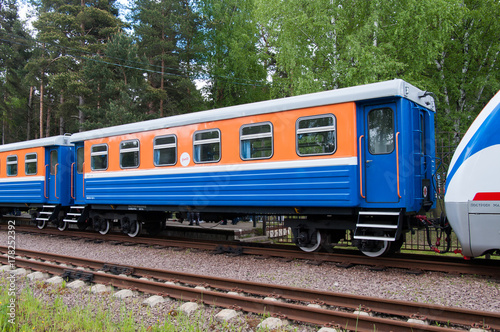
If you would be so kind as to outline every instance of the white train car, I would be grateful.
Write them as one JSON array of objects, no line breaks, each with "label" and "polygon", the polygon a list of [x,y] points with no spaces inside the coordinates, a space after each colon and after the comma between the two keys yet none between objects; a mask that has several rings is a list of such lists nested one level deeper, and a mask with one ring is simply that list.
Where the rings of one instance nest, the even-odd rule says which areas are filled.
[{"label": "white train car", "polygon": [[445,203],[448,219],[462,246],[462,252],[464,256],[475,257],[500,249],[500,90],[485,107],[475,120],[463,138],[453,156],[448,172],[445,199]]}]

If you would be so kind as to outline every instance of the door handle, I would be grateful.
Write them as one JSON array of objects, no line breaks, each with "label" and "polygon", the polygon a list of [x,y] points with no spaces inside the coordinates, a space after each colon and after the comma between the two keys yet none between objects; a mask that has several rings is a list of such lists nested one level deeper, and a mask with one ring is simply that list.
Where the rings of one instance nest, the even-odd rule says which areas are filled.
[{"label": "door handle", "polygon": [[374,161],[372,160],[366,160],[366,163],[370,163]]}]

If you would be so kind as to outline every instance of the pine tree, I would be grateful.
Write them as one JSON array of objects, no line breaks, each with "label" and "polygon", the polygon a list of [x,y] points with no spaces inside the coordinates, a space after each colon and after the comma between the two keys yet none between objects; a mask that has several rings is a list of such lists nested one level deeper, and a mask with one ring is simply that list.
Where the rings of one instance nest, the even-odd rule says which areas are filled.
[{"label": "pine tree", "polygon": [[24,78],[26,74],[24,67],[31,54],[29,46],[30,42],[30,37],[19,18],[17,6],[15,0],[7,0],[0,3],[0,104],[2,144],[33,138],[31,135],[32,116],[32,112],[30,100],[30,88],[24,83]]},{"label": "pine tree", "polygon": [[134,28],[140,54],[145,56],[150,65],[147,77],[150,87],[146,96],[149,112],[153,116],[163,116],[197,111],[203,108],[203,102],[200,94],[193,82],[192,71],[197,55],[197,51],[193,44],[194,39],[198,30],[198,19],[187,0],[162,0],[158,1],[144,0],[136,0],[133,12]]}]

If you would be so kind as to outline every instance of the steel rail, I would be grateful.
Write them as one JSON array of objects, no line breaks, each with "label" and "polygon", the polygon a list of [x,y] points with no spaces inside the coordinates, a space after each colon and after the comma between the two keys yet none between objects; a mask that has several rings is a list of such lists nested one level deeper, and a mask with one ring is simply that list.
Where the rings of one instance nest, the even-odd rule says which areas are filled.
[{"label": "steel rail", "polygon": [[[434,321],[464,325],[471,325],[475,323],[482,323],[500,331],[500,314],[480,311],[403,301],[375,298],[365,296],[353,295],[332,292],[311,290],[301,288],[272,285],[246,281],[199,275],[187,273],[124,265],[117,266],[134,272],[132,275],[163,280],[173,280],[192,285],[203,285],[208,283],[210,287],[225,290],[241,290],[247,293],[263,296],[276,296],[296,301],[307,302],[317,302],[332,306],[354,309],[364,308],[373,312],[398,316],[408,317],[415,313],[428,319]],[[105,262],[100,261],[47,253],[42,253],[24,249],[16,249],[16,255],[64,263],[69,263],[98,270],[102,269],[106,265],[112,265]],[[7,253],[7,247],[0,247],[0,252]]]},{"label": "steel rail", "polygon": [[[120,288],[131,288],[138,291],[166,296],[185,301],[195,301],[226,308],[233,308],[258,314],[272,314],[284,317],[288,319],[317,325],[336,324],[346,328],[364,332],[375,331],[427,331],[442,332],[457,331],[454,329],[406,322],[392,319],[387,319],[337,311],[316,308],[276,301],[234,295],[208,290],[204,290],[152,281],[114,275],[98,272],[93,272],[93,282],[105,284]],[[53,274],[62,274],[67,268],[54,264],[19,258],[16,258],[15,266],[47,272]],[[4,263],[8,262],[8,258],[0,255],[0,261]]]},{"label": "steel rail", "polygon": [[342,264],[374,266],[412,270],[478,275],[487,276],[500,279],[500,261],[476,260],[467,261],[458,259],[446,260],[440,256],[412,255],[412,258],[394,257],[367,257],[355,254],[315,252],[309,253],[298,250],[291,246],[274,248],[253,246],[245,243],[233,242],[222,242],[212,241],[169,239],[145,237],[136,237],[132,238],[121,234],[102,234],[77,231],[66,231],[62,232],[56,229],[48,229],[40,230],[29,227],[17,226],[15,231],[24,231],[68,237],[75,237],[108,241],[126,242],[154,246],[175,247],[205,250],[214,250],[221,247],[231,250],[237,251],[242,254],[299,259]]}]

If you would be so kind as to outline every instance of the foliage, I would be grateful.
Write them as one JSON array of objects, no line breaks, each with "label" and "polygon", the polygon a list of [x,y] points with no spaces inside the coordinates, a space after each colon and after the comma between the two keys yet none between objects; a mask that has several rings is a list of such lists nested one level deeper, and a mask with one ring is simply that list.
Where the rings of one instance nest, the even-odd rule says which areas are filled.
[{"label": "foliage", "polygon": [[266,68],[262,64],[261,57],[258,50],[259,32],[255,10],[255,0],[200,0],[198,4],[203,19],[203,43],[205,47],[203,62],[209,80],[205,90],[210,97],[209,103],[212,108],[235,105],[269,99],[266,78]]},{"label": "foliage", "polygon": [[[8,0],[0,4],[0,84],[3,143],[136,121],[145,119],[344,87],[397,78],[401,78],[436,95],[438,109],[437,122],[439,131],[463,133],[485,104],[500,88],[499,54],[500,50],[500,3],[495,0],[408,0],[404,1],[310,0],[133,0],[128,23],[120,19],[116,1],[78,0],[30,0],[37,12],[33,24],[37,34],[30,35],[17,15],[17,1]],[[195,88],[198,82],[203,82],[203,89]],[[122,31],[127,25],[131,30]]]},{"label": "foliage", "polygon": [[[31,50],[22,41],[30,38],[27,32],[24,30],[17,14],[17,7],[14,0],[9,0],[0,5],[0,108],[2,139],[2,144],[31,138],[31,128],[29,127],[31,111],[33,105],[30,101],[30,91],[29,86],[25,84],[24,78],[26,74],[25,65],[31,56]],[[26,122],[29,126],[25,126]]]},{"label": "foliage", "polygon": [[141,0],[136,0],[133,12],[134,28],[139,48],[147,59],[151,69],[147,72],[150,92],[147,96],[149,102],[148,106],[150,114],[156,114],[161,117],[171,115],[196,111],[203,108],[201,95],[190,78],[193,64],[196,60],[198,48],[193,41],[198,32],[199,17],[192,9],[187,0],[163,0],[159,1]]}]

